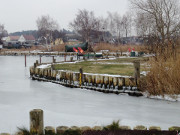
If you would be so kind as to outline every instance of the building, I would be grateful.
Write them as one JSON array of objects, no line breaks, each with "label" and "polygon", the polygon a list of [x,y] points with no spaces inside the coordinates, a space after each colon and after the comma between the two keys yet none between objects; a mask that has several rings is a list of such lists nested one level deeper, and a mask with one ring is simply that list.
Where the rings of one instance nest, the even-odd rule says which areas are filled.
[{"label": "building", "polygon": [[7,43],[12,43],[13,44],[19,42],[18,39],[19,41],[20,36],[8,36],[5,41]]},{"label": "building", "polygon": [[18,40],[21,44],[26,43],[30,44],[34,44],[35,43],[35,39],[33,35],[21,35]]}]

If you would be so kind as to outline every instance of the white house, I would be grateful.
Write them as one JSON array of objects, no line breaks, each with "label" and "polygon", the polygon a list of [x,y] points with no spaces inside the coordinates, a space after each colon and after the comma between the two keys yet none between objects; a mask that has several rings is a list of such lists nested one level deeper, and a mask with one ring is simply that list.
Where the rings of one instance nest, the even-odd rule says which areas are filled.
[{"label": "white house", "polygon": [[35,43],[35,39],[33,35],[21,35],[18,41],[22,43],[31,43],[29,44],[34,43]]}]

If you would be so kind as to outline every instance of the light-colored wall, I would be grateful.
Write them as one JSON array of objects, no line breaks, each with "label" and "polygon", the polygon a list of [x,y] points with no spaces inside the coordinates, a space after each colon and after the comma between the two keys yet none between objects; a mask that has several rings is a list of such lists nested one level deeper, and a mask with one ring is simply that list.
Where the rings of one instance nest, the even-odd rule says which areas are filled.
[{"label": "light-colored wall", "polygon": [[23,35],[21,35],[18,41],[21,42],[26,42],[26,41]]},{"label": "light-colored wall", "polygon": [[6,42],[10,42],[10,38],[9,35],[6,39]]}]

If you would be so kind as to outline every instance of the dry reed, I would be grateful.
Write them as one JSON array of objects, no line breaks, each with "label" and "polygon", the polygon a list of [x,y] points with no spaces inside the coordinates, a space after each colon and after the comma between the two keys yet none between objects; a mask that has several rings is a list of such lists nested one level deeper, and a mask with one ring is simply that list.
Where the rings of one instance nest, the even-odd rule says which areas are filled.
[{"label": "dry reed", "polygon": [[150,71],[145,78],[144,81],[141,81],[141,86],[140,84],[141,89],[147,90],[148,91],[150,95],[160,95],[164,96],[165,94],[172,95],[176,94],[180,94],[180,55],[178,55],[176,60],[172,57],[170,57],[165,60],[163,56],[160,56],[155,58],[151,58],[149,61]]},{"label": "dry reed", "polygon": [[96,44],[93,48],[93,49],[96,53],[97,52],[101,50],[109,50],[110,52],[114,52],[119,51],[120,52],[124,52],[128,51],[129,47],[132,51],[133,48],[135,51],[139,51],[140,53],[140,51],[145,52],[147,52],[146,46],[142,45],[117,45],[106,43],[100,43]]}]

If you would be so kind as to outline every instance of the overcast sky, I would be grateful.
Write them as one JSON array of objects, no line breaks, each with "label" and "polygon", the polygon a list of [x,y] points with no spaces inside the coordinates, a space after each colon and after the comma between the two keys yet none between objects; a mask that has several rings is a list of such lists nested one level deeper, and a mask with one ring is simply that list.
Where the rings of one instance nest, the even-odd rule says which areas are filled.
[{"label": "overcast sky", "polygon": [[9,32],[13,32],[25,30],[33,30],[37,29],[36,24],[36,22],[37,18],[43,15],[50,15],[53,19],[57,21],[60,26],[61,29],[64,28],[68,29],[68,26],[69,22],[73,20],[78,11],[78,9],[86,9],[90,11],[94,11],[95,15],[98,16],[104,16],[104,18],[107,14],[107,11],[120,13],[122,16],[128,9],[128,0],[0,0],[0,23],[5,25],[5,29]]}]

